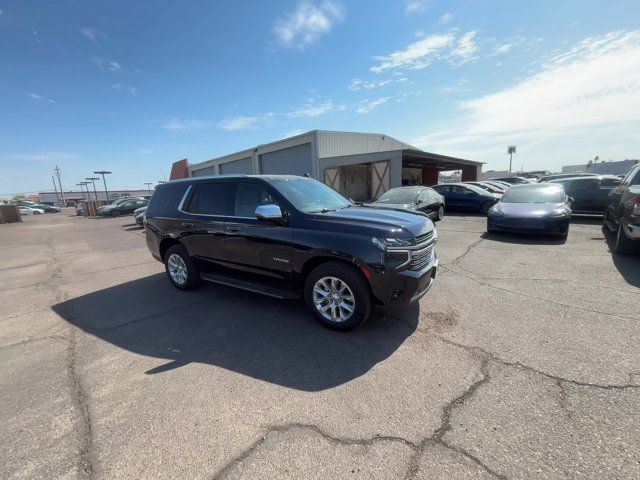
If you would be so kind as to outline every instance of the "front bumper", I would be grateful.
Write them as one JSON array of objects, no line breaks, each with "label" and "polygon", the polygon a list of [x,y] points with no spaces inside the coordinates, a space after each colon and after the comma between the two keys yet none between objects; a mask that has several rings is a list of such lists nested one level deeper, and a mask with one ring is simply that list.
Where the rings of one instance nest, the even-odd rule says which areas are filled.
[{"label": "front bumper", "polygon": [[487,220],[487,228],[494,231],[499,231],[519,233],[544,234],[562,234],[568,231],[570,221],[570,217],[562,217],[554,218],[550,217],[532,218],[512,218],[498,217],[490,215]]},{"label": "front bumper", "polygon": [[380,308],[387,311],[401,308],[405,308],[419,300],[432,288],[438,273],[439,262],[434,251],[430,261],[424,268],[418,271],[409,270],[397,271],[393,271],[386,269],[372,274],[370,281],[372,291],[377,300]]}]

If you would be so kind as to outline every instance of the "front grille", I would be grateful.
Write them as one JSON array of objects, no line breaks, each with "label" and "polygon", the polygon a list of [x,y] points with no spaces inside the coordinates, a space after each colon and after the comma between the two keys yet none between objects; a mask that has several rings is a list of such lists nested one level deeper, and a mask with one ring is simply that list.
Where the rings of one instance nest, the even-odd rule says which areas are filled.
[{"label": "front grille", "polygon": [[409,269],[414,271],[418,271],[423,269],[430,261],[432,256],[433,250],[433,243],[423,249],[411,251],[411,259],[409,265]]},{"label": "front grille", "polygon": [[414,240],[415,241],[415,245],[420,245],[424,243],[429,241],[433,236],[433,230],[429,232],[428,233],[416,236]]}]

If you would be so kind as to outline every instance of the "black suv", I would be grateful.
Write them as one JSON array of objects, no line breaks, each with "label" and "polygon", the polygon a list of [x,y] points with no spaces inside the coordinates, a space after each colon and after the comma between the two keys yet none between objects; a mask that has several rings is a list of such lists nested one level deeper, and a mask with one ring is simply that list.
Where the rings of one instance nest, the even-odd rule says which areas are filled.
[{"label": "black suv", "polygon": [[304,298],[308,306],[323,325],[339,330],[349,330],[365,322],[376,306],[388,309],[406,306],[418,300],[430,289],[436,276],[438,264],[434,249],[437,233],[431,220],[423,213],[358,206],[324,184],[310,178],[291,176],[220,175],[179,180],[157,186],[146,213],[146,242],[154,258],[164,263],[169,280],[180,290],[194,289],[203,280],[227,285],[279,298]]}]

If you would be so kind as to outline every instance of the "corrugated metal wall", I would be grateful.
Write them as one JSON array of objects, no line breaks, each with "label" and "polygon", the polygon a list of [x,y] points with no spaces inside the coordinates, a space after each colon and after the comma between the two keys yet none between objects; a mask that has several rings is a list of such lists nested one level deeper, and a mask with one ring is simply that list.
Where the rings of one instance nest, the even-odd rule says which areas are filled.
[{"label": "corrugated metal wall", "polygon": [[249,157],[225,163],[220,165],[220,174],[254,174],[252,158]]},{"label": "corrugated metal wall", "polygon": [[310,142],[304,144],[260,155],[260,165],[262,174],[282,174],[303,175],[306,173],[312,173],[312,150]]},{"label": "corrugated metal wall", "polygon": [[320,131],[318,137],[318,157],[322,158],[351,155],[415,148],[407,144],[394,139],[385,135],[371,134],[365,134],[341,132],[324,132]]},{"label": "corrugated metal wall", "polygon": [[202,176],[214,175],[216,174],[215,170],[215,166],[211,166],[198,169],[194,169],[191,171],[191,175],[195,177]]}]

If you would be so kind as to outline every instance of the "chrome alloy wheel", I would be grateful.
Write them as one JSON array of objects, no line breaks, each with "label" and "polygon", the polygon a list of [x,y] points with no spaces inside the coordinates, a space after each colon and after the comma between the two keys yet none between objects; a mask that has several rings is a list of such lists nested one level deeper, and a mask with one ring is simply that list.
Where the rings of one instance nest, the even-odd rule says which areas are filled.
[{"label": "chrome alloy wheel", "polygon": [[444,217],[444,207],[441,205],[440,205],[437,212],[437,218],[438,220],[442,220]]},{"label": "chrome alloy wheel", "polygon": [[186,265],[184,261],[180,255],[173,253],[169,258],[167,263],[170,276],[177,284],[182,285],[186,282],[188,273]]},{"label": "chrome alloy wheel", "polygon": [[353,314],[355,307],[355,299],[351,290],[347,284],[339,278],[333,277],[323,277],[316,282],[313,288],[313,303],[320,314],[326,319],[333,322],[339,323],[347,321]]}]

